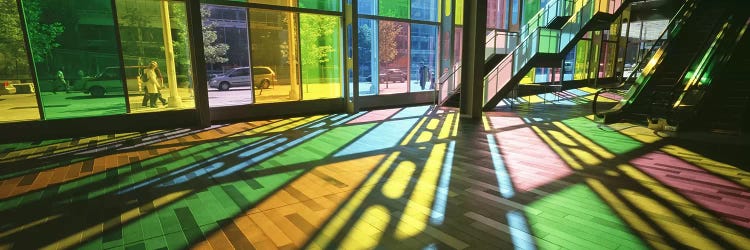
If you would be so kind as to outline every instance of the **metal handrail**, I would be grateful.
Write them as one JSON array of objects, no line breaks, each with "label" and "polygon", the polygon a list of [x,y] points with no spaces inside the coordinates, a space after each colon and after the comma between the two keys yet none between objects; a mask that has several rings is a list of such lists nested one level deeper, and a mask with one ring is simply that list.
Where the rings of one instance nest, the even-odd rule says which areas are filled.
[{"label": "metal handrail", "polygon": [[[443,85],[444,83],[448,78],[448,76],[452,75],[455,73],[455,69],[452,73],[445,76],[442,76],[439,78],[440,80],[438,85]],[[542,13],[546,11],[546,8],[541,8],[534,16],[536,17],[542,15]],[[494,41],[495,41],[498,33],[496,32],[491,40],[485,42],[485,49],[487,45],[490,41]],[[523,25],[520,29],[520,30],[524,30],[524,27],[530,26],[533,23],[530,21]],[[512,51],[507,54],[509,54],[517,48],[525,39],[526,38],[522,38],[520,43],[518,42]],[[565,0],[554,0],[555,3],[559,1],[567,1]],[[519,35],[522,33],[517,33],[519,34],[518,37],[523,37],[523,35]],[[456,68],[461,69],[461,65]],[[548,2],[547,5],[550,5],[551,2]],[[516,33],[518,32],[507,32],[510,33]],[[580,1],[582,0],[578,0],[576,1]]]},{"label": "metal handrail", "polygon": [[638,72],[642,70],[652,59],[658,48],[663,48],[663,46],[669,40],[664,38],[670,34],[672,34],[668,31],[674,30],[678,24],[682,25],[686,20],[680,17],[685,15],[688,9],[688,6],[693,6],[697,0],[689,0],[684,4],[683,4],[671,20],[672,20],[662,32],[656,42],[651,47],[644,58],[639,62],[631,73],[627,78],[617,85],[613,86],[602,87],[595,92],[592,102],[592,113],[598,118],[603,118],[603,114],[598,113],[597,104],[598,96],[604,93],[619,89],[625,86],[634,77],[638,77]]}]

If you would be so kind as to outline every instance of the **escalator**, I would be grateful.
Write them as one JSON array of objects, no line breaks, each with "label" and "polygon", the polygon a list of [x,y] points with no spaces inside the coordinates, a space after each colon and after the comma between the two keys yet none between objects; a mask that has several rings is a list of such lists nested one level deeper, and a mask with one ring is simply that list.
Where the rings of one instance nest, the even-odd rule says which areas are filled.
[{"label": "escalator", "polygon": [[[660,119],[666,120],[670,124],[675,124],[680,120],[685,120],[695,109],[695,104],[705,92],[697,82],[709,69],[707,62],[717,59],[727,51],[727,46],[734,46],[732,40],[738,37],[740,23],[744,24],[748,11],[740,6],[746,5],[739,0],[718,1],[702,0],[689,0],[682,7],[649,53],[648,61],[639,62],[636,72],[642,68],[642,73],[630,87],[625,97],[613,108],[602,113],[598,113],[595,98],[594,111],[600,121],[610,123],[626,118],[637,119],[647,118],[654,123]],[[601,89],[596,96],[606,91]]]},{"label": "escalator", "polygon": [[750,132],[750,86],[749,82],[750,50],[750,20],[746,17],[745,22],[734,45],[736,45],[726,57],[727,59],[721,68],[704,78],[711,80],[707,85],[704,100],[700,103],[695,116],[688,122],[697,129],[723,133],[729,133],[736,134]]}]

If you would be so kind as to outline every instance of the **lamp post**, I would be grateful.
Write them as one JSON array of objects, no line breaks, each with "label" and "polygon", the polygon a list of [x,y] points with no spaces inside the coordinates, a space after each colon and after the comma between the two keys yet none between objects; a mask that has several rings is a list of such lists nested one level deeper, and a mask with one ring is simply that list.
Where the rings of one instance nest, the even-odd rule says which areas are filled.
[{"label": "lamp post", "polygon": [[174,53],[169,11],[169,0],[160,0],[160,8],[163,31],[164,46],[166,63],[167,75],[170,95],[169,100],[169,107],[178,108],[182,107],[182,103],[177,87],[176,71]]}]

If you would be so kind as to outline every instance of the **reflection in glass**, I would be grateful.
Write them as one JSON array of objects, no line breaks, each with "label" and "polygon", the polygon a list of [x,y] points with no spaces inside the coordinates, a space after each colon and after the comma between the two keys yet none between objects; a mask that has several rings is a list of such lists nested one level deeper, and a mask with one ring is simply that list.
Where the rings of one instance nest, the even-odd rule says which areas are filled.
[{"label": "reflection in glass", "polygon": [[358,13],[361,14],[376,15],[377,13],[377,1],[358,1]]},{"label": "reflection in glass", "polygon": [[271,70],[276,79],[275,85],[270,90],[256,91],[255,99],[257,103],[263,103],[297,101],[301,100],[299,73],[299,62],[297,24],[298,14],[292,12],[257,9],[250,9],[251,51],[251,64],[255,67],[263,67]]},{"label": "reflection in glass", "polygon": [[[12,121],[35,120],[40,119],[34,84],[32,83],[27,53],[19,19],[19,15],[16,1],[4,0],[0,2],[0,30],[3,31],[3,36],[0,40],[0,123]],[[33,22],[38,22],[38,14],[35,20],[29,20]]]},{"label": "reflection in glass", "polygon": [[[187,25],[185,2],[173,1],[163,5],[161,1],[145,0],[118,0],[116,4],[123,58],[128,100],[131,108],[131,113],[149,112],[178,109],[190,109],[194,108],[191,68],[189,41]],[[170,107],[166,109],[154,109],[148,107],[145,86],[141,78],[145,69],[151,62],[155,62],[158,70],[156,72],[158,80],[163,86],[156,95],[161,107]],[[88,79],[87,88],[93,88],[103,81],[115,81],[118,76],[112,76],[113,72],[121,71],[119,67],[108,67],[100,74]],[[171,20],[165,26],[163,19]]]},{"label": "reflection in glass", "polygon": [[[256,77],[251,79],[250,58],[248,35],[247,8],[212,5],[201,5],[203,27],[204,53],[209,78],[208,83],[209,106],[214,107],[252,104],[254,100],[254,92],[261,94],[265,91],[267,94],[275,85],[275,78],[273,70],[269,68],[253,68]],[[253,83],[258,86],[254,91]]]},{"label": "reflection in glass", "polygon": [[589,40],[580,40],[577,45],[576,50],[575,48],[576,53],[575,58],[576,59],[575,64],[575,69],[574,80],[580,80],[587,79],[588,66],[589,62],[589,52],[591,41]]},{"label": "reflection in glass", "polygon": [[332,98],[342,97],[343,95],[341,72],[341,53],[340,34],[341,26],[339,17],[333,16],[306,14],[300,14],[300,41],[301,53],[303,96],[305,100]]},{"label": "reflection in glass", "polygon": [[379,35],[378,39],[379,47],[378,51],[379,55],[379,92],[382,94],[405,93],[409,91],[409,87],[407,83],[409,79],[409,24],[403,22],[387,21],[380,20],[379,25]]},{"label": "reflection in glass", "polygon": [[[119,59],[119,50],[115,37],[115,28],[111,2],[98,0],[82,0],[74,2],[61,0],[22,0],[28,35],[42,103],[46,119],[54,119],[122,114],[126,112],[122,74],[122,70],[117,70],[123,64]],[[94,82],[95,86],[88,86],[85,76],[98,76],[106,71],[108,75]]]},{"label": "reflection in glass", "polygon": [[378,7],[380,16],[399,18],[407,19],[409,18],[410,4],[410,0],[379,0],[379,5]]},{"label": "reflection in glass", "polygon": [[358,41],[359,53],[358,57],[359,73],[359,93],[361,96],[370,95],[376,95],[378,91],[377,83],[378,81],[378,62],[377,58],[378,48],[378,29],[376,20],[366,19],[358,19]]},{"label": "reflection in glass", "polygon": [[574,68],[576,52],[576,47],[573,47],[573,48],[566,56],[563,61],[563,79],[564,81],[568,81],[573,80]]},{"label": "reflection in glass", "polygon": [[301,8],[316,9],[321,10],[336,11],[340,11],[341,9],[340,5],[341,1],[339,0],[299,0],[299,7]]},{"label": "reflection in glass", "polygon": [[430,21],[437,21],[438,9],[437,0],[411,0],[411,19],[415,20]]},{"label": "reflection in glass", "polygon": [[434,89],[434,82],[437,76],[435,70],[436,65],[437,35],[437,26],[420,24],[411,24],[411,68],[410,72],[411,84],[410,89],[412,92],[421,91],[425,91]]}]

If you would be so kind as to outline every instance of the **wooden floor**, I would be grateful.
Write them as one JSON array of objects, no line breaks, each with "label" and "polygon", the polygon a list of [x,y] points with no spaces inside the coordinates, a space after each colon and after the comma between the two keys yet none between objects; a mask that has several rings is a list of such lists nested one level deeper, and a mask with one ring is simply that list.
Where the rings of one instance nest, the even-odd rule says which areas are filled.
[{"label": "wooden floor", "polygon": [[74,248],[95,249],[296,249],[301,248],[322,249],[632,249],[649,248],[748,249],[750,239],[750,146],[734,137],[695,135],[670,136],[630,123],[599,125],[588,117],[591,89],[578,89],[550,95],[504,100],[495,112],[488,112],[480,121],[459,120],[456,110],[421,106],[364,112],[353,115],[339,114],[228,124],[201,130],[183,129],[6,144],[0,146],[0,249]]}]

